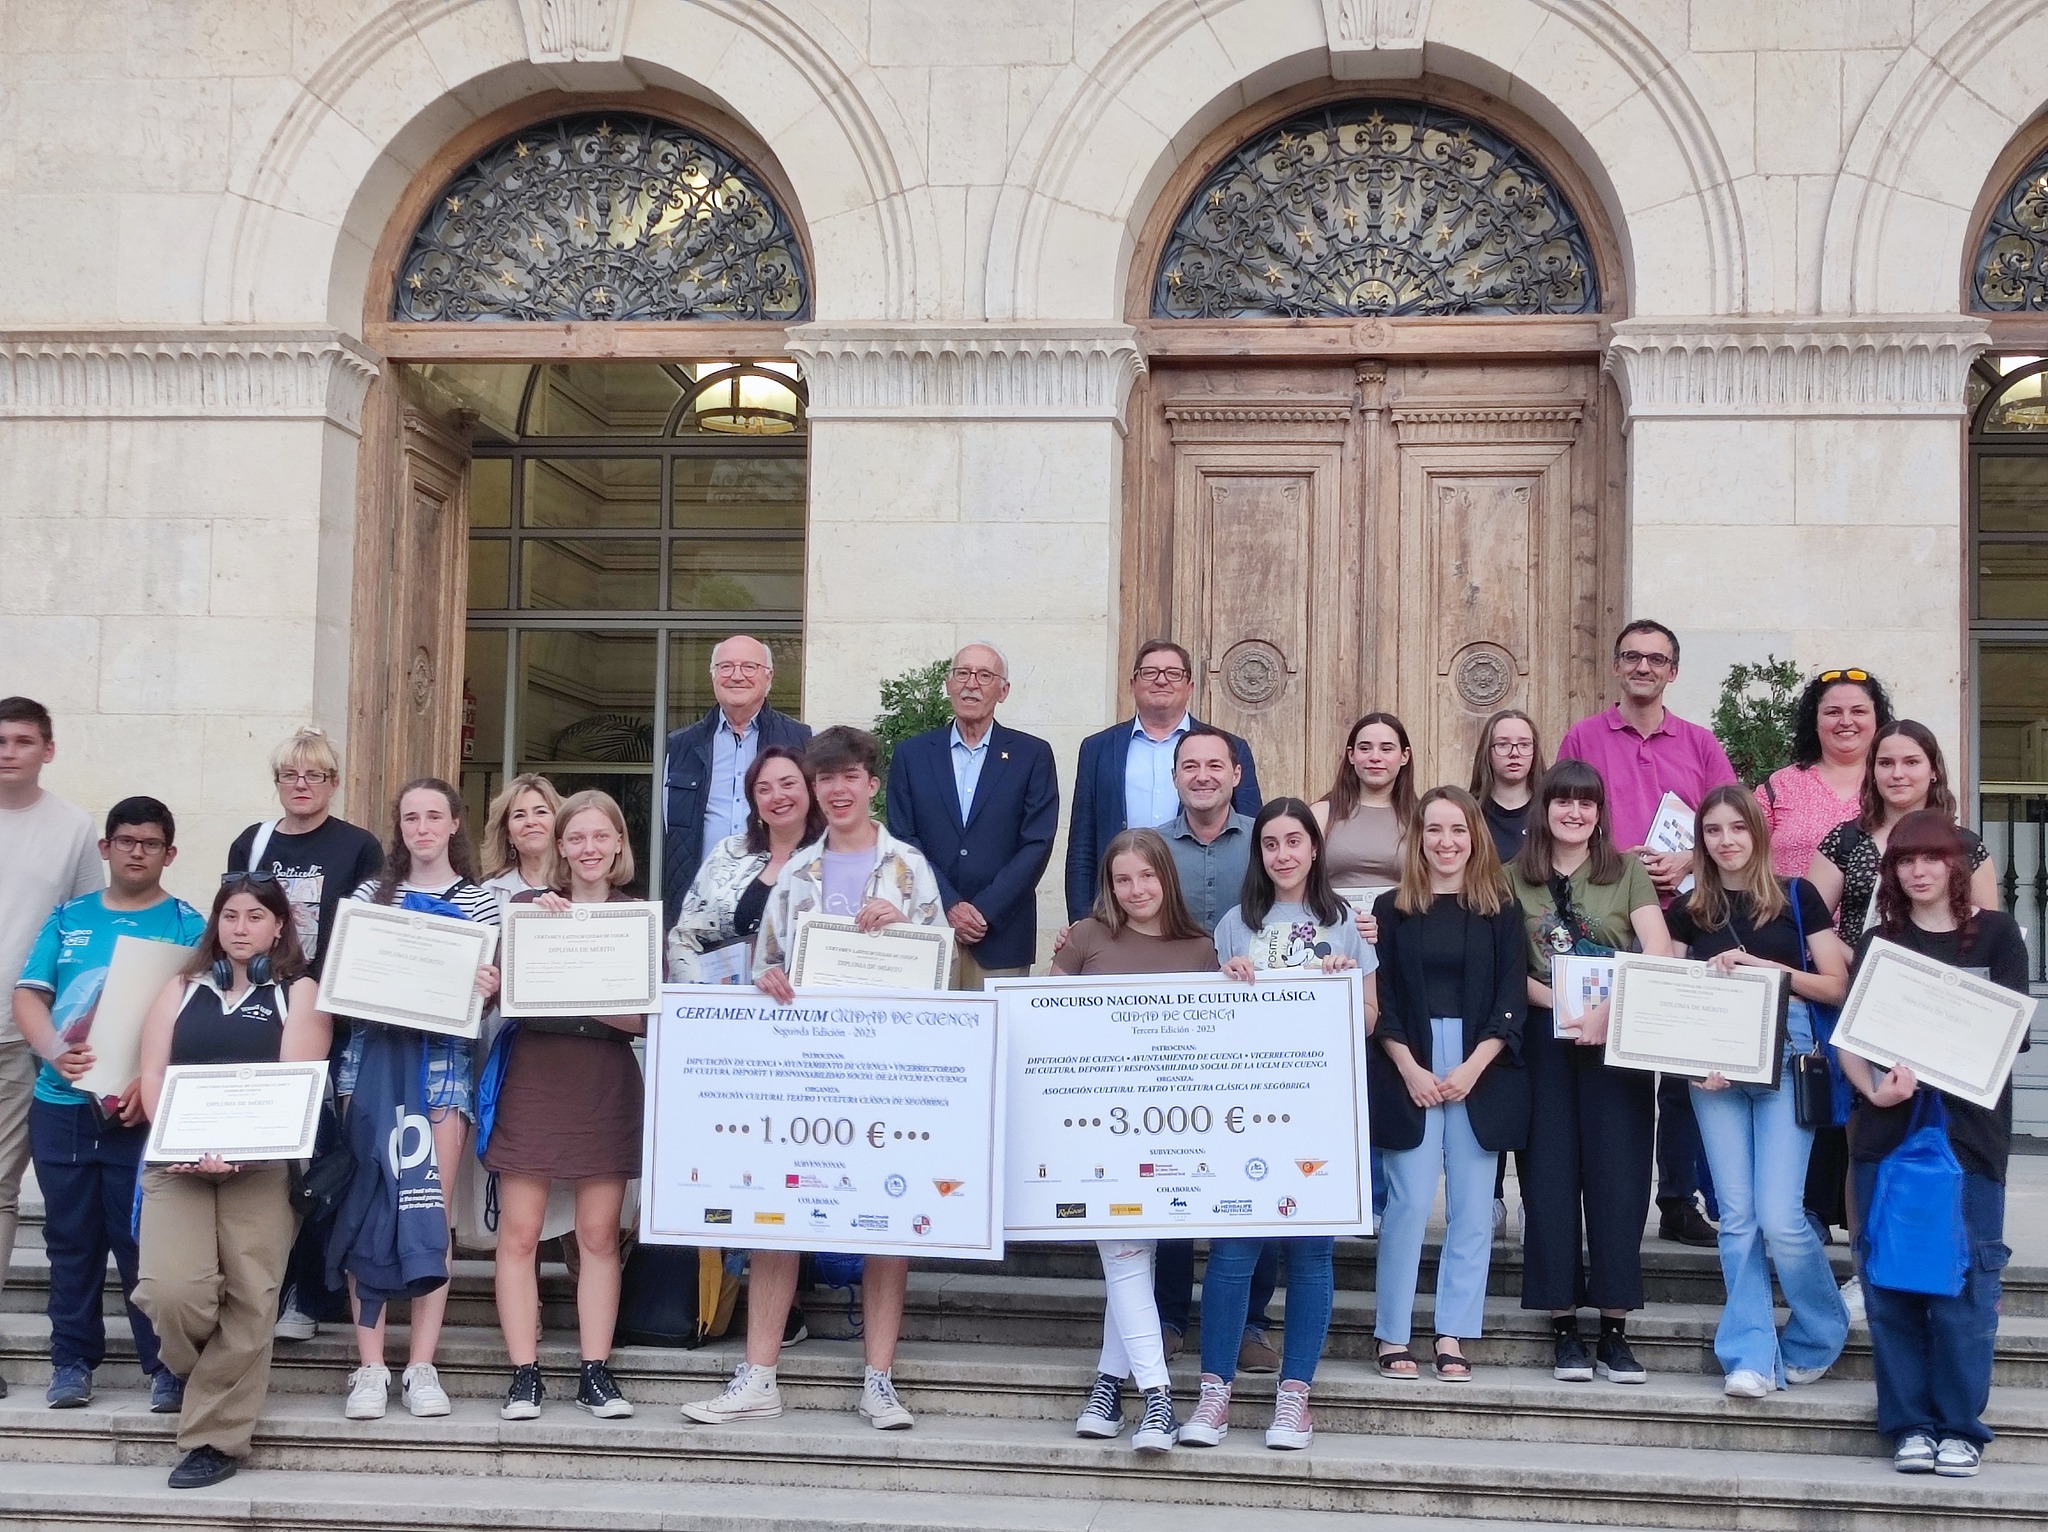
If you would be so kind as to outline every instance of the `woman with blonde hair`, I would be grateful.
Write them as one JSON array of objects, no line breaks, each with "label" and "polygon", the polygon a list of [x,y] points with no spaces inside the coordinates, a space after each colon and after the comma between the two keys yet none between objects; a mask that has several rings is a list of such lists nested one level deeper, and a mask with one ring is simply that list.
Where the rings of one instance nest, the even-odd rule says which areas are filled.
[{"label": "woman with blonde hair", "polygon": [[501,906],[522,892],[547,889],[547,869],[555,844],[555,828],[563,801],[547,776],[531,772],[514,775],[490,801],[480,847],[483,885],[500,893]]},{"label": "woman with blonde hair", "polygon": [[[500,1324],[515,1372],[500,1414],[507,1420],[536,1418],[545,1393],[536,1356],[540,1308],[534,1258],[553,1181],[575,1183],[577,1246],[582,1256],[576,1282],[581,1362],[575,1404],[599,1418],[628,1418],[634,1412],[607,1370],[620,1299],[621,1269],[618,1234],[626,1184],[641,1173],[643,1081],[630,1043],[647,1032],[645,1015],[527,1018],[509,1041],[510,1055],[481,1160],[498,1177],[500,1214],[495,1283]],[[577,792],[561,804],[546,890],[521,893],[513,899],[563,914],[578,905],[623,902],[636,870],[628,830],[618,803],[603,791]]]},{"label": "woman with blonde hair", "polygon": [[[1835,1362],[1848,1335],[1849,1318],[1822,1245],[1802,1206],[1814,1130],[1796,1122],[1792,1057],[1814,1049],[1815,1033],[1810,1003],[1838,1005],[1845,996],[1851,956],[1829,923],[1826,906],[1812,884],[1779,878],[1772,872],[1769,830],[1757,800],[1739,784],[1725,784],[1708,792],[1695,815],[1694,886],[1665,911],[1670,932],[1690,956],[1723,973],[1742,967],[1783,971],[1789,994],[1782,1077],[1778,1087],[1731,1083],[1717,1072],[1693,1083],[1693,1106],[1722,1214],[1717,1236],[1727,1297],[1715,1342],[1728,1396],[1761,1399],[1778,1388],[1815,1381]],[[1775,1328],[1770,1266],[1791,1312],[1782,1337]]]},{"label": "woman with blonde hair", "polygon": [[[1187,911],[1171,851],[1156,829],[1125,830],[1112,839],[1103,855],[1093,912],[1075,925],[1052,963],[1054,974],[1094,975],[1212,973],[1219,967],[1213,941]],[[1131,1444],[1139,1453],[1169,1450],[1178,1436],[1153,1277],[1156,1241],[1147,1239],[1098,1240],[1106,1287],[1104,1333],[1097,1374],[1086,1408],[1076,1423],[1076,1435],[1110,1440],[1123,1429],[1122,1392],[1124,1377],[1131,1376],[1142,1396],[1142,1412]]]},{"label": "woman with blonde hair", "polygon": [[1439,1179],[1444,1184],[1447,1224],[1436,1285],[1434,1371],[1444,1381],[1468,1381],[1473,1374],[1460,1344],[1480,1334],[1491,1254],[1493,1184],[1499,1153],[1526,1145],[1530,1110],[1529,1082],[1519,1056],[1526,995],[1523,923],[1476,798],[1457,787],[1441,786],[1424,794],[1410,822],[1400,883],[1377,901],[1380,1012],[1370,1062],[1372,1140],[1385,1159],[1389,1197],[1379,1230],[1376,1333],[1382,1375],[1413,1380],[1420,1371],[1408,1345],[1423,1242]]}]

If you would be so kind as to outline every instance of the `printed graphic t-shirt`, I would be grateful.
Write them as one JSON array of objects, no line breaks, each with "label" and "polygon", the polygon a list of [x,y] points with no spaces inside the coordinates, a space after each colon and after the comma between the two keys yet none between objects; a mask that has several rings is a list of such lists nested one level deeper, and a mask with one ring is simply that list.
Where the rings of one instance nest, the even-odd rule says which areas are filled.
[{"label": "printed graphic t-shirt", "polygon": [[270,871],[280,880],[293,911],[295,930],[312,976],[319,978],[324,950],[324,934],[332,925],[335,911],[342,898],[381,871],[382,849],[370,831],[332,816],[315,829],[300,835],[274,831],[262,854],[262,867],[249,868],[249,855],[261,825],[248,827],[233,843],[228,856],[226,871]]}]

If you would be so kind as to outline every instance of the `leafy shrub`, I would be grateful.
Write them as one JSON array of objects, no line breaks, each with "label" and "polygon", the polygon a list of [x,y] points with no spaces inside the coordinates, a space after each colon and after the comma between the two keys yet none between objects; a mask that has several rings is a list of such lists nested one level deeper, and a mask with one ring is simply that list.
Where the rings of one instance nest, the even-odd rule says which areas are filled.
[{"label": "leafy shrub", "polygon": [[1739,663],[1731,667],[1723,681],[1712,726],[1742,781],[1753,787],[1790,761],[1796,700],[1804,682],[1796,664],[1769,655],[1763,663]]}]

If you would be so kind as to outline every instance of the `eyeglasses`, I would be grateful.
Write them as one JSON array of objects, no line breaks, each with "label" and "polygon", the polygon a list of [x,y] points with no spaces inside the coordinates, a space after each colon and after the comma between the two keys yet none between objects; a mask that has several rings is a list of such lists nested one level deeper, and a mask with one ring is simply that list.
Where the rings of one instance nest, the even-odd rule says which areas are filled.
[{"label": "eyeglasses", "polygon": [[1840,681],[1859,683],[1868,682],[1871,678],[1868,672],[1859,668],[1832,669],[1821,672],[1817,679],[1820,684],[1829,684]]},{"label": "eyeglasses", "polygon": [[1673,657],[1667,654],[1632,650],[1618,651],[1615,657],[1617,662],[1630,669],[1646,665],[1658,671],[1668,668],[1674,663]]},{"label": "eyeglasses", "polygon": [[110,836],[109,845],[125,854],[155,855],[165,852],[168,847],[168,841],[158,838],[145,839],[124,835]]},{"label": "eyeglasses", "polygon": [[1512,756],[1519,755],[1533,755],[1535,746],[1533,741],[1525,741],[1496,739],[1490,743],[1494,752]]},{"label": "eyeglasses", "polygon": [[335,779],[335,773],[322,771],[279,771],[275,779],[278,785],[297,786],[314,786],[327,784]]},{"label": "eyeglasses", "polygon": [[989,669],[981,668],[954,667],[948,672],[951,679],[962,684],[973,683],[985,686],[991,686],[1006,679],[1002,674]]},{"label": "eyeglasses", "polygon": [[277,875],[273,870],[230,872],[222,874],[220,882],[223,888],[236,885],[276,884],[279,880]]},{"label": "eyeglasses", "polygon": [[1189,673],[1186,669],[1178,667],[1145,666],[1136,668],[1132,673],[1134,680],[1150,683],[1160,682],[1177,683],[1187,680]]},{"label": "eyeglasses", "polygon": [[753,678],[772,671],[772,666],[759,662],[723,661],[711,665],[711,671],[714,676],[726,678],[739,677]]}]

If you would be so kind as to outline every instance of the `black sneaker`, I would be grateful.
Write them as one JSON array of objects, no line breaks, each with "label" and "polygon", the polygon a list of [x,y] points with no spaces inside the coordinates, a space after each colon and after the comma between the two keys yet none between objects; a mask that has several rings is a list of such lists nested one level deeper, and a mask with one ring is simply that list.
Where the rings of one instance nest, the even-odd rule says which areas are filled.
[{"label": "black sneaker", "polygon": [[232,1477],[240,1466],[235,1459],[210,1446],[201,1446],[192,1450],[171,1472],[168,1479],[168,1486],[173,1489],[193,1489],[209,1487]]},{"label": "black sneaker", "polygon": [[1100,1439],[1114,1439],[1121,1433],[1124,1423],[1121,1406],[1122,1398],[1122,1381],[1107,1374],[1098,1374],[1091,1388],[1089,1399],[1075,1426],[1076,1435]]},{"label": "black sneaker", "polygon": [[1646,1370],[1633,1354],[1624,1335],[1618,1331],[1606,1331],[1600,1336],[1597,1347],[1596,1371],[1611,1382],[1625,1384],[1643,1384],[1647,1377]]},{"label": "black sneaker", "polygon": [[1560,1381],[1591,1381],[1593,1374],[1593,1363],[1578,1332],[1574,1329],[1554,1331],[1554,1356],[1553,1377]]},{"label": "black sneaker", "polygon": [[538,1364],[516,1366],[510,1387],[500,1411],[501,1418],[507,1420],[528,1420],[538,1418],[545,1392]]},{"label": "black sneaker", "polygon": [[801,1307],[793,1304],[787,1316],[780,1345],[781,1349],[788,1349],[808,1339],[809,1335],[804,1313]]},{"label": "black sneaker", "polygon": [[604,1361],[582,1360],[578,1392],[575,1403],[579,1407],[599,1418],[628,1418],[634,1414],[634,1407],[622,1394],[612,1378]]}]

